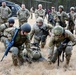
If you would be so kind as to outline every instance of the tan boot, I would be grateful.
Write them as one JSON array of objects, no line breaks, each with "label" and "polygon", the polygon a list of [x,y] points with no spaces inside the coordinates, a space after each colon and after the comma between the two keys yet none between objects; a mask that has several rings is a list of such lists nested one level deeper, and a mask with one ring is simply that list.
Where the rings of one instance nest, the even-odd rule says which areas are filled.
[{"label": "tan boot", "polygon": [[17,56],[12,55],[12,58],[14,66],[18,66],[18,63]]},{"label": "tan boot", "polygon": [[41,48],[44,48],[44,45],[41,45]]},{"label": "tan boot", "polygon": [[70,67],[69,66],[70,59],[71,55],[66,55],[66,62],[64,66],[66,68]]}]

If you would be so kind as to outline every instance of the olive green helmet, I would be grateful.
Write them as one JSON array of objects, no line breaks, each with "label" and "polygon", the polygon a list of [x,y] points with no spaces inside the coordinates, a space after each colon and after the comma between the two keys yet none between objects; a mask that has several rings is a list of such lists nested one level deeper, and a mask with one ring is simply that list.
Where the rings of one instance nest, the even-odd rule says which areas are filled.
[{"label": "olive green helmet", "polygon": [[42,22],[43,24],[43,18],[42,17],[38,17],[36,21],[37,22]]},{"label": "olive green helmet", "polygon": [[70,10],[75,10],[75,8],[73,7],[71,7]]},{"label": "olive green helmet", "polygon": [[55,26],[52,31],[55,36],[62,35],[64,31],[64,29],[60,26]]},{"label": "olive green helmet", "polygon": [[64,11],[64,9],[63,5],[59,5],[59,8],[63,9]]},{"label": "olive green helmet", "polygon": [[42,56],[41,55],[40,51],[34,50],[32,52],[33,59],[37,60],[38,59]]}]

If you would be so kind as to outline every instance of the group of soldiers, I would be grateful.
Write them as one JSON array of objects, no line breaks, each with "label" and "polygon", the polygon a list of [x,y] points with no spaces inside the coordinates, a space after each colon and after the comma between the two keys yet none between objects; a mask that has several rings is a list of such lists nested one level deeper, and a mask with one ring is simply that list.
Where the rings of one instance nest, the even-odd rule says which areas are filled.
[{"label": "group of soldiers", "polygon": [[[12,57],[13,63],[15,66],[21,65],[23,64],[25,60],[29,62],[29,64],[30,62],[31,64],[34,57],[37,61],[38,59],[43,57],[40,50],[45,47],[47,36],[50,35],[49,38],[50,38],[49,43],[49,48],[48,46],[49,54],[47,60],[48,63],[49,61],[49,64],[55,63],[58,58],[57,58],[59,55],[59,59],[62,53],[63,52],[66,56],[66,60],[65,67],[68,67],[69,65],[70,60],[72,53],[73,45],[75,45],[76,44],[76,40],[73,34],[74,27],[72,26],[75,26],[74,19],[75,21],[75,11],[74,13],[75,8],[73,7],[70,8],[70,12],[67,16],[66,12],[64,12],[64,8],[61,4],[59,7],[59,11],[58,14],[55,10],[55,7],[52,7],[52,10],[50,14],[49,13],[49,21],[48,19],[49,23],[47,24],[45,24],[44,20],[45,16],[45,12],[42,8],[42,4],[39,4],[38,6],[38,10],[35,11],[36,21],[37,22],[33,25],[32,29],[30,25],[30,24],[27,23],[30,16],[29,10],[25,8],[25,4],[22,4],[20,10],[18,10],[17,15],[19,22],[19,28],[17,28],[14,26],[15,20],[13,18],[9,18],[9,15],[11,15],[11,10],[7,7],[5,10],[9,9],[10,13],[6,18],[7,13],[6,12],[8,11],[2,13],[2,9],[4,10],[5,6],[0,7],[0,16],[3,21],[5,21],[8,17],[9,19],[7,21],[0,25],[0,38],[1,42],[3,42],[5,46],[6,50],[7,49],[11,42],[14,41],[14,42],[9,51],[10,52],[12,53]],[[32,47],[31,43],[32,37],[33,39],[33,46],[35,47]],[[2,5],[6,4],[7,3],[3,2]],[[6,14],[4,16],[1,14],[5,13],[6,13]],[[68,24],[66,24],[66,21],[68,21]],[[51,19],[50,17],[51,15],[52,17]],[[57,48],[62,47],[59,49]],[[65,41],[64,42],[64,43],[61,42]]]}]

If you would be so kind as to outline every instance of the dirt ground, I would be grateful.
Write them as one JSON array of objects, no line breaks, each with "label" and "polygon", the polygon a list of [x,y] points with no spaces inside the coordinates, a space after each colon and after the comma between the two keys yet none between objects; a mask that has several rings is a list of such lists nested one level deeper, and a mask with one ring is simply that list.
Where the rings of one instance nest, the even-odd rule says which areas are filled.
[{"label": "dirt ground", "polygon": [[[29,64],[26,62],[23,64],[25,65],[19,66],[17,67],[13,66],[10,52],[8,55],[8,57],[7,55],[1,63],[0,61],[0,75],[76,75],[76,64],[75,66],[76,62],[76,59],[75,61],[76,57],[76,50],[75,52],[76,46],[74,46],[72,51],[72,55],[70,63],[70,65],[66,71],[65,71],[63,67],[65,63],[65,59],[63,63],[60,63],[60,67],[58,69],[57,67],[57,63],[55,64],[50,65],[46,62],[45,61],[35,62],[31,63],[33,64]],[[47,43],[44,49],[41,49],[42,52],[44,57],[47,58],[48,54],[48,45],[50,36],[49,38],[48,36]],[[4,46],[0,41],[0,60],[3,55],[4,53]],[[31,25],[32,26],[35,22],[35,18],[31,19],[29,17],[29,22]],[[18,28],[18,21],[15,17],[16,21],[15,27],[16,25]],[[44,20],[45,22],[47,21],[45,20]]]}]

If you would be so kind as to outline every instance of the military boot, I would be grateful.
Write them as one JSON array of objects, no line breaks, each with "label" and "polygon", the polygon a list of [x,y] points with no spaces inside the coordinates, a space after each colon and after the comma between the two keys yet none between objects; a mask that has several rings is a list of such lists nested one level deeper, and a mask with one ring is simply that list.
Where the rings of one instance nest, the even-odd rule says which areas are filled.
[{"label": "military boot", "polygon": [[18,62],[17,57],[16,55],[12,55],[12,58],[14,66],[18,66]]},{"label": "military boot", "polygon": [[24,60],[21,55],[20,57],[19,55],[18,59],[20,67],[22,64],[23,66]]},{"label": "military boot", "polygon": [[41,48],[44,48],[44,46],[45,45],[41,44]]},{"label": "military boot", "polygon": [[68,68],[70,60],[71,55],[69,54],[70,55],[66,55],[66,62],[64,66],[66,68]]}]

